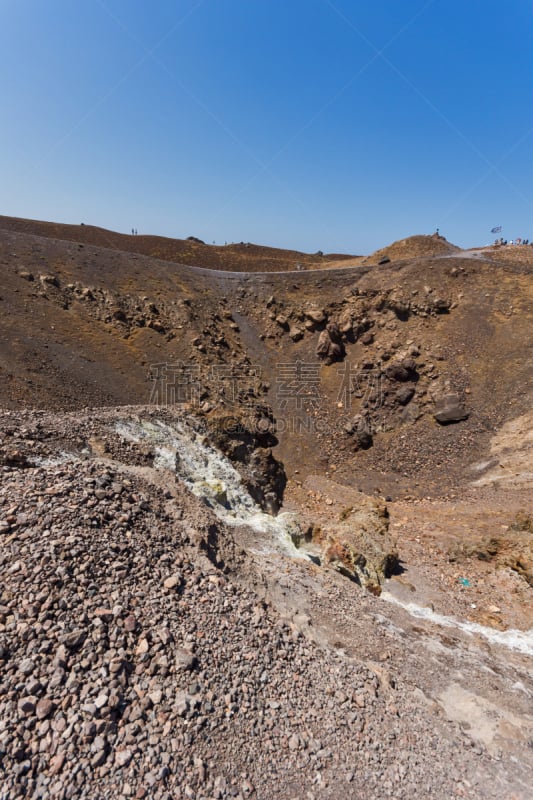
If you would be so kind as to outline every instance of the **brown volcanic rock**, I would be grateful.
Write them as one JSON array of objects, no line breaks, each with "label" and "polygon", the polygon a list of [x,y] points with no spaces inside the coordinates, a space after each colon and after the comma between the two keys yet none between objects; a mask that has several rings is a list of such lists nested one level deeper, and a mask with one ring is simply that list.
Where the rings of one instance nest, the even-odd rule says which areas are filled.
[{"label": "brown volcanic rock", "polygon": [[469,413],[466,409],[459,395],[454,393],[451,393],[438,397],[435,402],[434,418],[441,424],[446,424],[463,421],[468,419]]},{"label": "brown volcanic rock", "polygon": [[345,353],[345,348],[341,336],[341,332],[336,322],[329,322],[325,330],[320,333],[316,349],[316,355],[325,362],[326,365],[331,365],[333,362],[342,360]]},{"label": "brown volcanic rock", "polygon": [[323,563],[339,571],[364,586],[372,593],[379,594],[385,579],[389,577],[398,564],[398,555],[396,547],[389,534],[389,518],[386,504],[379,499],[361,495],[357,506],[343,510],[337,523],[329,524],[325,530],[316,532],[313,539],[321,545]]},{"label": "brown volcanic rock", "polygon": [[319,475],[310,475],[304,484],[308,497],[314,497],[316,504],[314,511],[302,514],[303,530],[307,524],[307,532],[296,539],[297,543],[305,547],[305,541],[312,553],[317,553],[323,565],[328,566],[368,589],[372,594],[380,594],[382,585],[395,569],[398,563],[397,546],[389,530],[389,515],[386,503],[382,498],[372,497]]}]

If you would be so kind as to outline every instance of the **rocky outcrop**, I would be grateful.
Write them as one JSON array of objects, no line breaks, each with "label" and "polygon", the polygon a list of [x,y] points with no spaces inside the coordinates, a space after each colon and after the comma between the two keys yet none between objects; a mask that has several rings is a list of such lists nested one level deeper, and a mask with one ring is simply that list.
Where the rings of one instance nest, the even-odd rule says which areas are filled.
[{"label": "rocky outcrop", "polygon": [[374,594],[379,595],[384,580],[391,575],[398,563],[398,555],[395,544],[389,534],[389,517],[386,505],[382,500],[366,496],[361,494],[357,506],[344,509],[337,522],[329,524],[325,527],[311,529],[310,536],[312,542],[320,547],[322,563],[342,573]]},{"label": "rocky outcrop", "polygon": [[280,508],[287,479],[283,464],[274,457],[271,448],[278,442],[273,433],[274,419],[268,407],[258,407],[252,416],[236,415],[212,415],[206,418],[211,440],[216,447],[231,460],[243,479],[245,485],[253,499],[266,511],[275,514]]},{"label": "rocky outcrop", "polygon": [[344,357],[345,349],[338,325],[334,322],[330,322],[320,334],[316,350],[317,356],[324,361],[326,365],[330,365],[336,361],[340,361]]},{"label": "rocky outcrop", "polygon": [[[380,595],[384,580],[392,575],[398,564],[398,555],[395,543],[389,533],[389,516],[386,504],[382,500],[359,493],[351,493],[355,503],[344,508],[337,517],[318,525],[310,522],[304,534],[301,529],[292,537],[296,546],[304,549],[323,566],[333,569],[366,589],[373,594]],[[326,503],[332,503],[331,499],[327,498]]]}]

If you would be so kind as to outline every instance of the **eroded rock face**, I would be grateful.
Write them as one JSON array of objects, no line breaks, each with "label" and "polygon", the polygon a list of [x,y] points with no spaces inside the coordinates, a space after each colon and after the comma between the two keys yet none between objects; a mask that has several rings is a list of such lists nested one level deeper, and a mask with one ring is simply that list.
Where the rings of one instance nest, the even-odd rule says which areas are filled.
[{"label": "eroded rock face", "polygon": [[313,529],[312,540],[321,547],[323,564],[337,570],[375,594],[380,594],[383,581],[391,575],[398,563],[398,555],[395,544],[389,533],[389,517],[386,505],[382,500],[360,494],[360,503],[356,507],[346,508],[341,514],[337,523],[328,525],[327,529]]},{"label": "eroded rock face", "polygon": [[234,416],[211,417],[207,419],[212,441],[235,465],[242,477],[246,487],[253,498],[264,510],[276,514],[280,509],[287,480],[283,464],[274,457],[271,448],[278,442],[273,433],[274,420],[269,410],[265,407],[254,416],[232,415]]}]

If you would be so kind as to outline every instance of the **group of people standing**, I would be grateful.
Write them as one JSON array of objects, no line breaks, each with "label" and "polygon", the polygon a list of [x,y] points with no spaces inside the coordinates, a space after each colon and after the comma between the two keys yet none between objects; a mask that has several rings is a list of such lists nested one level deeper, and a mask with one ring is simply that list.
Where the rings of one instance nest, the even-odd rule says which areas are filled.
[{"label": "group of people standing", "polygon": [[529,239],[523,239],[519,237],[513,240],[508,241],[501,236],[500,238],[495,240],[494,244],[497,246],[508,245],[529,245],[533,246],[533,242],[529,243]]}]

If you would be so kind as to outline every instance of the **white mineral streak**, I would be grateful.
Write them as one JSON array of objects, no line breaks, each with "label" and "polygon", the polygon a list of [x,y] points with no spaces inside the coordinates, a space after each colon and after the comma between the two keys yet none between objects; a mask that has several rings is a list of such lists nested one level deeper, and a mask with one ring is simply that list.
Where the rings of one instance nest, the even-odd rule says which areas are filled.
[{"label": "white mineral streak", "polygon": [[[246,525],[257,531],[270,535],[271,545],[281,545],[283,550],[291,556],[301,558],[303,554],[295,548],[290,532],[299,526],[294,515],[285,511],[274,518],[262,510],[253,499],[243,484],[241,476],[224,455],[208,443],[204,436],[182,421],[169,424],[158,420],[150,421],[143,420],[138,422],[129,421],[118,423],[115,430],[124,438],[137,443],[142,441],[150,443],[154,448],[156,456],[153,467],[172,471],[182,480],[193,494],[202,499],[226,525]],[[270,544],[265,540],[265,549]]]},{"label": "white mineral streak", "polygon": [[455,628],[472,635],[479,635],[486,639],[490,644],[500,645],[527,655],[533,655],[533,630],[525,631],[510,629],[503,631],[495,630],[477,623],[458,620],[452,617],[439,614],[426,607],[421,607],[413,603],[403,602],[387,592],[382,592],[381,598],[405,609],[411,616],[431,622],[442,627]]}]

